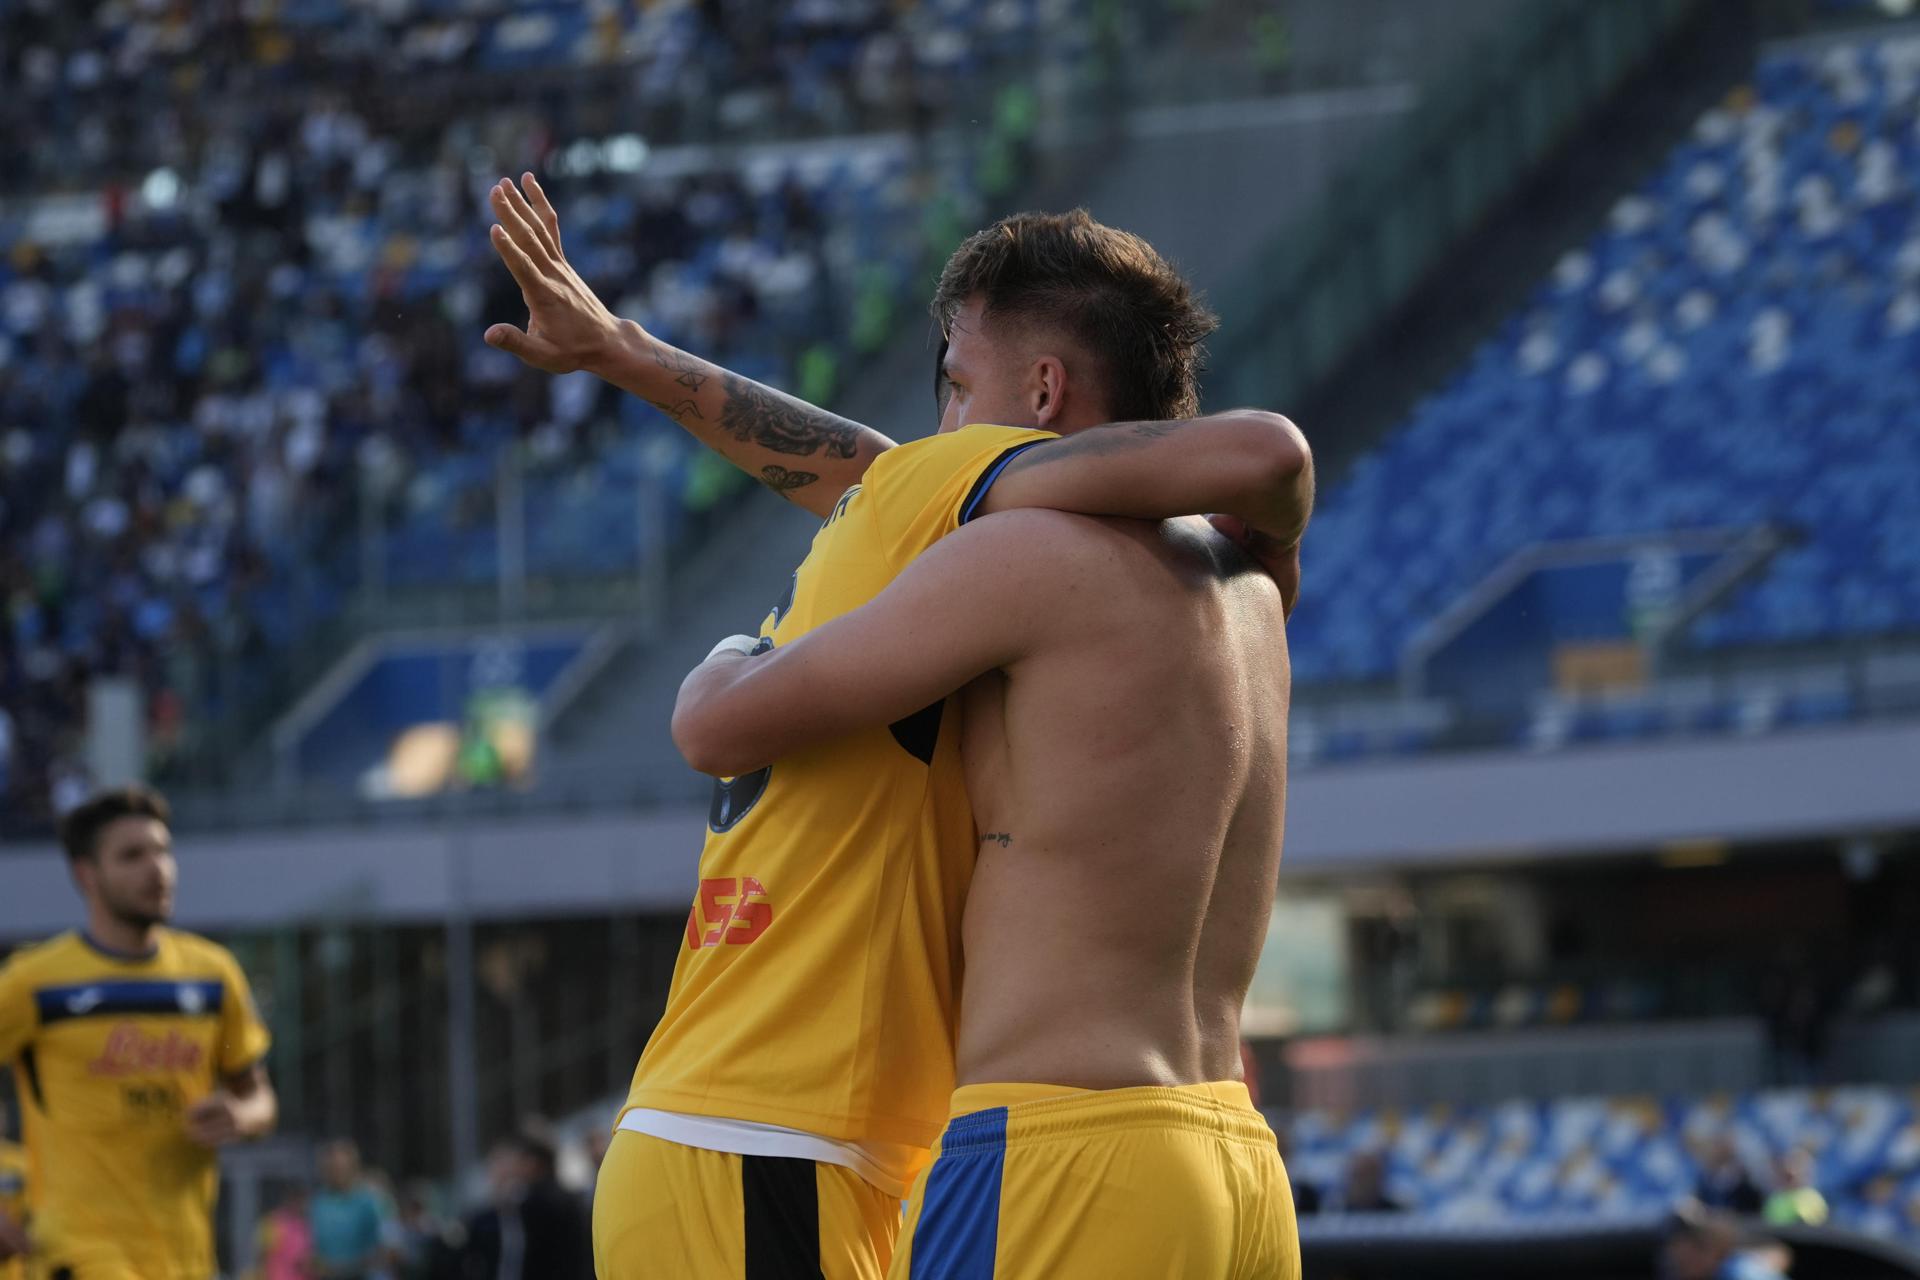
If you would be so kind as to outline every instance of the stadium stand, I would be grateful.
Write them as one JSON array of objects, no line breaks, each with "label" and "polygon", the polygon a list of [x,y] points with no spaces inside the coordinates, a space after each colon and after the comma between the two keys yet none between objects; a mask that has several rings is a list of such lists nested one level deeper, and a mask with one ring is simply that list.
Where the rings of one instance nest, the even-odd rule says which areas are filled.
[{"label": "stadium stand", "polygon": [[382,593],[490,583],[502,570],[497,524],[503,457],[512,461],[527,575],[546,580],[631,575],[658,547],[700,537],[739,480],[648,413],[579,377],[550,385],[469,338],[519,305],[485,241],[484,186],[503,172],[538,165],[567,212],[570,254],[621,313],[738,369],[827,401],[921,302],[926,266],[1014,185],[1035,126],[1035,93],[1068,99],[1125,66],[1131,101],[1386,80],[1500,22],[1512,0],[1476,0],[1442,23],[1376,0],[1368,22],[1351,26],[1310,15],[1249,51],[1230,0],[1121,6],[1087,0],[891,5],[859,0],[775,7],[730,3],[297,3],[267,7],[48,4],[0,6],[0,59],[17,92],[0,104],[0,233],[0,438],[10,624],[0,642],[0,781],[9,818],[41,821],[84,784],[78,733],[92,676],[130,673],[146,693],[153,770],[165,780],[216,777],[344,646],[342,612],[373,583]]},{"label": "stadium stand", "polygon": [[[1335,585],[1294,623],[1293,649],[1301,681],[1385,679],[1417,631],[1512,555],[1538,543],[1711,527],[1786,526],[1802,539],[1691,631],[1697,651],[1884,635],[1920,626],[1919,500],[1920,441],[1904,418],[1916,392],[1920,257],[1911,176],[1920,162],[1920,39],[1904,33],[1770,52],[1752,81],[1705,115],[1652,179],[1614,205],[1606,230],[1565,257],[1529,303],[1399,430],[1327,493],[1315,522],[1312,574]],[[1827,693],[1794,704],[1788,718],[1845,715],[1843,699]],[[1593,729],[1597,736],[1640,731],[1638,709]]]},{"label": "stadium stand", "polygon": [[[247,777],[179,798],[195,925],[229,932],[278,1037],[272,1069],[293,1134],[351,1133],[395,1175],[481,1179],[472,1139],[553,1114],[582,1173],[683,946],[688,858],[709,783],[685,770],[664,732],[676,682],[712,639],[778,595],[771,513],[800,547],[814,523],[769,498],[750,509],[737,474],[591,378],[530,376],[476,339],[487,321],[525,314],[485,240],[484,187],[500,173],[539,168],[565,218],[570,253],[614,307],[674,341],[905,436],[915,430],[838,394],[884,364],[925,408],[925,351],[906,350],[932,258],[1018,188],[1041,99],[1103,59],[1126,63],[1128,95],[1095,104],[1108,124],[1156,95],[1269,94],[1255,103],[1148,105],[1141,137],[1104,127],[1043,189],[1056,204],[1132,187],[1118,222],[1160,211],[1216,250],[1201,269],[1239,272],[1302,211],[1338,209],[1332,168],[1280,165],[1282,123],[1340,154],[1443,116],[1401,46],[1468,49],[1467,11],[1509,35],[1536,0],[1452,0],[1447,21],[1399,0],[1257,6],[1298,22],[1224,23],[1236,0],[800,0],[396,0],[202,4],[0,0],[0,723],[0,823],[10,941],[66,922],[67,890],[44,820],[87,789],[81,731],[97,676],[138,680],[157,774],[183,783],[211,725],[251,717]],[[1917,1091],[1911,809],[1868,799],[1750,817],[1744,790],[1829,790],[1734,757],[1804,747],[1866,774],[1845,722],[1920,711],[1920,220],[1920,33],[1884,27],[1771,49],[1451,377],[1326,490],[1307,545],[1309,596],[1291,627],[1295,791],[1281,891],[1315,907],[1307,940],[1280,915],[1268,949],[1308,951],[1329,1014],[1314,1022],[1294,974],[1252,1034],[1296,1182],[1322,1197],[1305,1233],[1314,1276],[1520,1274],[1560,1237],[1607,1237],[1608,1261],[1554,1275],[1647,1276],[1659,1223],[1724,1137],[1760,1185],[1801,1151],[1837,1226],[1920,1250],[1920,1095]],[[665,559],[697,587],[648,633],[616,611],[497,620],[506,486],[524,527],[524,573],[592,593]],[[1159,172],[1180,151],[1212,169],[1282,171],[1298,206],[1204,211]],[[1822,1061],[1787,1044],[1762,965],[1801,947],[1818,958]],[[1604,773],[1604,759],[1670,760],[1674,788],[1726,793],[1712,821]],[[294,671],[322,627],[371,601],[395,606],[379,633]],[[1395,1216],[1339,1213],[1350,1170],[1378,1154]],[[1566,779],[1648,819],[1625,838],[1570,805]],[[395,620],[455,596],[488,606],[431,635]],[[1565,34],[1544,76],[1593,77],[1597,46]],[[1252,39],[1147,64],[1198,28]],[[1890,0],[1794,0],[1854,22]],[[1248,119],[1202,147],[1180,130],[1208,115]],[[1384,88],[1366,114],[1338,114],[1353,84]],[[1608,115],[1599,86],[1564,113]],[[1880,1083],[1756,1091],[1805,1079]]]},{"label": "stadium stand", "polygon": [[[0,393],[9,624],[0,640],[0,777],[12,812],[42,812],[79,786],[75,737],[90,676],[129,673],[148,693],[157,768],[192,750],[202,725],[259,706],[288,645],[370,573],[397,586],[490,579],[498,569],[492,504],[502,446],[522,461],[528,571],[605,575],[644,554],[633,514],[644,471],[659,534],[674,540],[738,486],[731,470],[693,452],[669,425],[584,378],[549,383],[468,338],[518,304],[485,239],[483,154],[504,171],[548,158],[555,135],[579,139],[552,157],[574,260],[624,312],[743,371],[830,399],[840,364],[884,340],[903,288],[974,189],[969,152],[942,153],[943,200],[922,195],[934,155],[904,132],[785,152],[650,152],[632,125],[720,99],[730,139],[902,120],[925,107],[901,98],[980,90],[1001,55],[1027,56],[1037,5],[818,6],[736,23],[725,6],[304,5],[244,17],[220,7],[7,5],[0,17],[8,73],[6,183],[35,193],[0,205]],[[1025,123],[1016,96],[989,131],[1002,183]],[[506,76],[548,75],[535,102],[499,94]],[[571,75],[618,58],[618,93]],[[372,558],[353,535],[369,523],[386,530]],[[729,94],[714,95],[706,78],[725,72]]]},{"label": "stadium stand", "polygon": [[1817,1091],[1793,1089],[1693,1098],[1560,1098],[1418,1112],[1300,1113],[1284,1121],[1295,1181],[1335,1193],[1355,1156],[1370,1153],[1385,1158],[1387,1193],[1409,1211],[1460,1224],[1577,1213],[1590,1218],[1631,1218],[1659,1214],[1697,1191],[1711,1144],[1724,1139],[1761,1189],[1767,1187],[1780,1160],[1802,1150],[1813,1156],[1812,1183],[1829,1202],[1833,1221],[1871,1235],[1920,1243],[1920,1096],[1889,1086],[1860,1086]]}]

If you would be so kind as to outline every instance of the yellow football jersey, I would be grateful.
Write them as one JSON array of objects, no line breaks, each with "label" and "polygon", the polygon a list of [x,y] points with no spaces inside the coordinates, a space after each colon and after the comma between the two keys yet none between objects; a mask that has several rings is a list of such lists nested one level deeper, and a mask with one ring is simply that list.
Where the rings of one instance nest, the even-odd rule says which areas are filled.
[{"label": "yellow football jersey", "polygon": [[228,950],[192,934],[161,929],[152,952],[131,957],[102,949],[75,932],[15,954],[0,971],[0,1058],[14,1065],[33,1177],[31,1189],[36,1265],[162,1280],[204,1280],[216,1270],[211,1222],[218,1175],[215,1154],[187,1139],[183,1114],[223,1078],[258,1063],[270,1044],[243,973]]},{"label": "yellow football jersey", "polygon": [[[944,1122],[953,1079],[953,1033],[960,962],[960,914],[976,853],[953,716],[937,703],[891,726],[856,733],[715,786],[694,901],[665,1009],[636,1070],[627,1106],[774,1124],[836,1139],[899,1148],[891,1172],[910,1179]],[[1006,458],[1050,433],[978,424],[890,449],[841,497],[760,633],[766,646],[789,642],[875,598],[912,559],[965,520]]]},{"label": "yellow football jersey", "polygon": [[[27,1185],[28,1163],[25,1149],[12,1142],[0,1140],[0,1212],[17,1225],[27,1222]],[[0,1280],[22,1280],[25,1274],[24,1259],[16,1258],[0,1263]]]}]

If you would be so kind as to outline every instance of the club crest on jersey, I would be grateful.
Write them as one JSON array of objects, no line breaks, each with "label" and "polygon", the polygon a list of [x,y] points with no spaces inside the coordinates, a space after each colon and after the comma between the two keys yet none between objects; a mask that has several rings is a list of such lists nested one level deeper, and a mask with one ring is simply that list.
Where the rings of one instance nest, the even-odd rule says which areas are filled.
[{"label": "club crest on jersey", "polygon": [[96,1076],[115,1077],[177,1072],[199,1072],[205,1060],[205,1050],[202,1045],[174,1030],[158,1035],[148,1033],[135,1024],[124,1022],[113,1026],[99,1055],[87,1065],[89,1073]]},{"label": "club crest on jersey", "polygon": [[724,834],[740,821],[761,797],[770,781],[771,766],[734,778],[715,780],[710,802],[709,827],[714,834]]}]

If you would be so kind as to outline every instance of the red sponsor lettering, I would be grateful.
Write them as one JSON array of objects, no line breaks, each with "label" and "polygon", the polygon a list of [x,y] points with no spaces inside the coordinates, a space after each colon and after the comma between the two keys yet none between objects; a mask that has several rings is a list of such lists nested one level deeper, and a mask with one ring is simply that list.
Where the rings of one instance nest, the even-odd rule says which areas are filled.
[{"label": "red sponsor lettering", "polygon": [[202,1045],[174,1030],[168,1030],[164,1036],[151,1035],[132,1023],[119,1023],[111,1030],[100,1054],[87,1065],[89,1073],[97,1076],[118,1077],[173,1072],[199,1072],[205,1061],[205,1050]]},{"label": "red sponsor lettering", "polygon": [[773,907],[761,882],[753,877],[721,877],[701,880],[698,895],[689,916],[687,927],[688,945],[695,949],[725,945],[744,945],[753,941],[765,931],[773,918]]}]

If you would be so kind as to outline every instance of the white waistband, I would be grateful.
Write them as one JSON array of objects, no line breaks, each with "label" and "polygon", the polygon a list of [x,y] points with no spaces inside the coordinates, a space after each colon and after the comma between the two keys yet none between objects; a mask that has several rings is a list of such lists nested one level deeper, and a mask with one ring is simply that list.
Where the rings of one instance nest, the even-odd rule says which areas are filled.
[{"label": "white waistband", "polygon": [[909,1189],[902,1177],[860,1144],[774,1125],[728,1118],[637,1108],[625,1112],[616,1129],[643,1134],[695,1148],[736,1154],[804,1159],[848,1168],[885,1194],[904,1199]]}]

